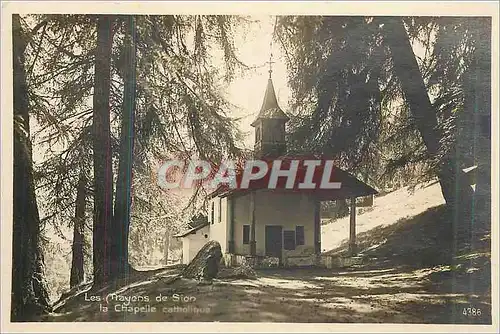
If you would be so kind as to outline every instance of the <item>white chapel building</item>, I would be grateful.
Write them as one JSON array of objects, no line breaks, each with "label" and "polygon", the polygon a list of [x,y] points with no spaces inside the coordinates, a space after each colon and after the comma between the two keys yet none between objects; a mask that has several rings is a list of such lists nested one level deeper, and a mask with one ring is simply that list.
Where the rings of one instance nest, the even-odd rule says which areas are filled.
[{"label": "white chapel building", "polygon": [[[213,239],[220,243],[225,265],[230,266],[245,262],[255,265],[304,266],[317,265],[321,250],[320,207],[321,201],[349,198],[353,198],[375,194],[377,191],[339,168],[335,168],[335,177],[342,185],[340,189],[305,191],[280,187],[269,189],[261,184],[256,183],[247,189],[231,189],[222,187],[213,192],[210,196],[207,221],[199,223],[177,236],[183,239],[183,263],[189,263],[205,243]],[[252,124],[255,129],[254,159],[287,159],[287,150],[285,138],[285,126],[289,118],[278,105],[272,81],[269,77],[260,113]],[[354,225],[351,229],[351,238],[355,237]],[[355,224],[355,217],[351,215],[351,223]]]}]

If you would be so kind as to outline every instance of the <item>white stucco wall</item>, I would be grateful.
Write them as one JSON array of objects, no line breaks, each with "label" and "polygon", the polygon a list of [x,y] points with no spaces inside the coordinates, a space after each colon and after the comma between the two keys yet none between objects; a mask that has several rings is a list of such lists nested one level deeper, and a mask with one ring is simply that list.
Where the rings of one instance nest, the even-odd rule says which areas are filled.
[{"label": "white stucco wall", "polygon": [[[256,247],[257,255],[265,256],[265,225],[281,225],[283,231],[287,230],[291,230],[295,231],[295,226],[304,226],[304,245],[296,246],[295,250],[283,251],[283,257],[305,255],[314,253],[314,201],[310,196],[303,194],[296,194],[277,192],[270,190],[260,190],[255,193]],[[245,195],[232,200],[235,204],[235,250],[236,254],[250,254],[250,245],[243,245],[243,225],[251,225],[250,216],[250,195]]]},{"label": "white stucco wall", "polygon": [[256,241],[257,239],[256,250],[258,255],[265,255],[265,225],[281,225],[283,231],[288,230],[295,231],[295,226],[304,226],[304,245],[296,246],[295,250],[283,250],[283,257],[310,254],[314,254],[314,202],[310,196],[303,194],[295,194],[276,192],[269,190],[264,190],[256,193],[255,199],[256,211]]},{"label": "white stucco wall", "polygon": [[188,264],[196,255],[203,246],[210,240],[209,231],[209,226],[206,226],[201,229],[197,231],[182,238],[183,244],[183,264]]},{"label": "white stucco wall", "polygon": [[212,222],[211,215],[209,211],[210,235],[210,240],[214,240],[220,243],[222,253],[226,252],[228,245],[228,240],[229,234],[227,222],[228,222],[228,215],[227,198],[215,198],[210,201],[209,207],[210,211],[213,203],[214,203],[214,222]]},{"label": "white stucco wall", "polygon": [[251,225],[250,216],[250,195],[243,195],[243,196],[232,198],[232,202],[234,206],[234,232],[235,250],[235,254],[246,255],[250,254],[250,244],[243,244],[243,225]]}]

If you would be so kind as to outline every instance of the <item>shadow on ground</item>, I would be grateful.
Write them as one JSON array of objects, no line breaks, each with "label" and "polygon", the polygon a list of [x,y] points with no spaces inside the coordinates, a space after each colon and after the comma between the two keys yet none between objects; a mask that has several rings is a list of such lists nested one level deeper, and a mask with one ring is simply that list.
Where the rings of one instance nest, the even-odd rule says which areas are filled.
[{"label": "shadow on ground", "polygon": [[[406,219],[390,226],[380,227],[359,235],[360,254],[364,257],[363,264],[346,269],[331,269],[309,268],[258,270],[258,279],[219,279],[210,284],[201,284],[194,280],[174,279],[180,270],[167,269],[149,273],[141,273],[140,279],[125,284],[119,289],[109,287],[91,294],[104,300],[107,294],[114,292],[122,298],[112,298],[107,301],[90,301],[89,292],[71,298],[52,314],[45,317],[42,321],[174,321],[269,322],[352,322],[385,323],[491,323],[490,266],[490,242],[487,234],[475,236],[475,244],[455,242],[454,230],[447,222],[444,208],[440,205],[410,219]],[[343,246],[330,253],[341,254],[347,249]],[[108,307],[108,312],[103,312],[103,306]]]}]

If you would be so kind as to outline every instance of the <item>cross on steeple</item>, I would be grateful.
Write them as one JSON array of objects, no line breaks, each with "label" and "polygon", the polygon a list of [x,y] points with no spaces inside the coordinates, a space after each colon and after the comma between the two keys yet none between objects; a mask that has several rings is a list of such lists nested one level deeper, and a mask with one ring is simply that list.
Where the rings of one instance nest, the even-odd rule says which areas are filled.
[{"label": "cross on steeple", "polygon": [[271,78],[272,70],[272,64],[276,62],[272,61],[273,55],[272,51],[273,47],[273,42],[271,38],[270,45],[270,52],[269,61],[265,63],[268,64],[269,64],[269,78]]},{"label": "cross on steeple", "polygon": [[272,54],[271,52],[269,59],[269,61],[265,63],[268,64],[269,64],[269,78],[271,78],[272,70],[272,64],[276,62],[272,61]]},{"label": "cross on steeple", "polygon": [[255,135],[254,156],[258,158],[266,156],[280,156],[286,153],[285,130],[285,123],[290,119],[279,106],[277,100],[271,76],[273,63],[271,54],[268,64],[269,64],[269,77],[261,109],[256,119],[251,124],[255,129]]}]

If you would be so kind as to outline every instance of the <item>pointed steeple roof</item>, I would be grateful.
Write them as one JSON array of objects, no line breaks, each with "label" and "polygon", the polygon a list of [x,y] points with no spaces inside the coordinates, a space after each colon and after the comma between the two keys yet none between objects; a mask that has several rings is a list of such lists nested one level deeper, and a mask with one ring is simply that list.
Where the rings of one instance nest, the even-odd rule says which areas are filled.
[{"label": "pointed steeple roof", "polygon": [[268,119],[282,119],[288,122],[289,118],[278,105],[276,96],[271,77],[270,79],[269,77],[267,86],[264,97],[263,103],[260,111],[257,117],[251,125],[255,127],[258,120],[263,118]]}]

